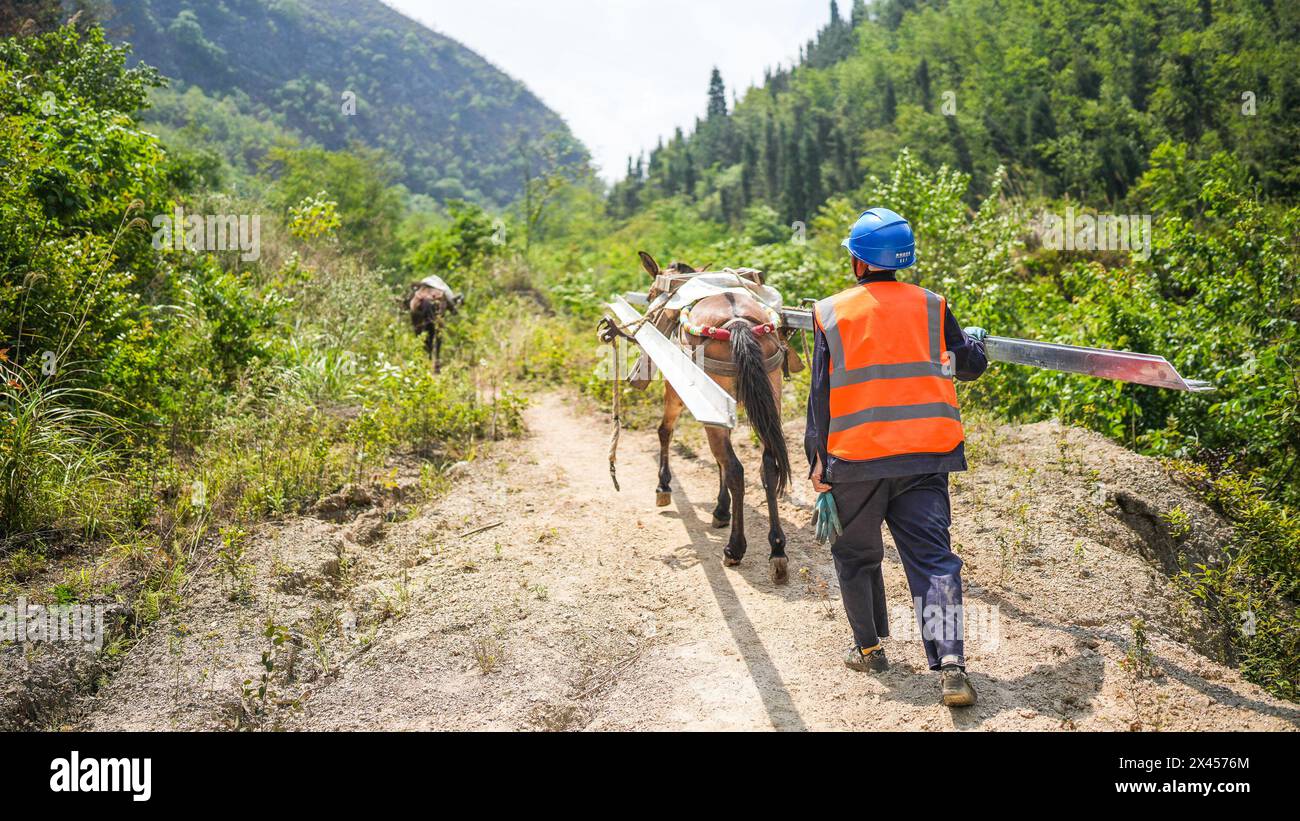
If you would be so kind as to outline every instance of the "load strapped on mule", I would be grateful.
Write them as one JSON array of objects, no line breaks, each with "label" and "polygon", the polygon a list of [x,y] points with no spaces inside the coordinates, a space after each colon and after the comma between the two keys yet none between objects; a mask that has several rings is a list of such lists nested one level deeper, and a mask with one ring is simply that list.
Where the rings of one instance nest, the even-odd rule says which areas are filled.
[{"label": "load strapped on mule", "polygon": [[[778,584],[787,580],[786,540],[777,515],[776,500],[790,479],[789,458],[781,427],[781,387],[783,379],[806,366],[787,343],[793,331],[784,320],[781,294],[765,284],[762,272],[748,268],[698,272],[681,262],[662,272],[653,258],[642,252],[642,264],[653,279],[648,292],[614,300],[599,330],[602,340],[614,345],[614,429],[611,435],[609,457],[611,478],[617,490],[616,458],[621,418],[620,409],[619,340],[632,340],[642,351],[626,380],[634,387],[643,390],[659,372],[665,377],[664,414],[659,430],[660,463],[656,502],[660,507],[671,503],[669,448],[677,419],[685,407],[705,426],[710,449],[719,467],[719,492],[713,519],[714,527],[732,527],[723,559],[726,565],[736,565],[745,557],[744,510],[744,468],[731,445],[730,431],[736,424],[737,403],[743,404],[763,448],[762,470],[771,521],[769,533],[771,575]],[[630,298],[648,307],[644,316],[631,307]]]},{"label": "load strapped on mule", "polygon": [[431,274],[411,286],[413,291],[420,288],[429,288],[441,292],[446,295],[447,301],[454,306],[459,306],[463,301],[463,296],[460,295],[453,289],[438,275]]},{"label": "load strapped on mule", "polygon": [[[720,271],[696,271],[684,263],[674,263],[655,275],[647,293],[630,293],[608,304],[609,313],[601,323],[601,340],[614,345],[619,337],[635,342],[642,351],[625,378],[630,386],[643,391],[660,373],[675,388],[693,415],[704,425],[731,428],[735,423],[735,402],[708,377],[736,377],[737,370],[732,359],[709,356],[706,340],[731,341],[732,331],[727,325],[740,319],[740,315],[718,326],[692,316],[692,309],[705,299],[728,294],[731,302],[750,305],[750,316],[746,317],[755,336],[771,335],[777,342],[777,350],[763,360],[766,372],[780,368],[786,377],[806,367],[787,342],[796,329],[785,320],[782,294],[766,284],[763,272],[752,268],[726,268]],[[652,258],[642,252],[647,269],[658,269]],[[639,314],[632,306],[645,306],[645,314]]]},{"label": "load strapped on mule", "polygon": [[[750,268],[727,269],[717,272],[676,271],[657,275],[647,295],[648,305],[644,319],[685,350],[692,351],[693,360],[704,372],[713,376],[736,376],[736,365],[729,359],[720,359],[707,356],[704,346],[696,344],[691,337],[730,341],[731,329],[697,322],[691,315],[691,309],[706,298],[723,294],[753,298],[761,307],[764,321],[754,326],[754,335],[776,334],[779,341],[778,351],[764,362],[767,371],[783,368],[785,376],[803,369],[803,363],[789,347],[788,340],[793,331],[784,323],[782,294],[765,284],[763,272]],[[643,351],[628,376],[629,385],[643,390],[653,379],[657,371],[654,360]]]}]

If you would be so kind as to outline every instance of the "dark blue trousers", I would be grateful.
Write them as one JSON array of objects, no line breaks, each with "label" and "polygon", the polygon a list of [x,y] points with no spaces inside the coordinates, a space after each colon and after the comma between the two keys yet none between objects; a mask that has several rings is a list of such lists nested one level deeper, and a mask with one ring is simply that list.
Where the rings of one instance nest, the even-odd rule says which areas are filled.
[{"label": "dark blue trousers", "polygon": [[930,669],[953,663],[965,668],[962,608],[961,559],[952,552],[950,542],[950,505],[947,473],[833,484],[832,489],[843,531],[831,547],[845,609],[858,647],[871,647],[890,634],[882,566],[884,556],[882,522],[889,526],[905,570]]}]

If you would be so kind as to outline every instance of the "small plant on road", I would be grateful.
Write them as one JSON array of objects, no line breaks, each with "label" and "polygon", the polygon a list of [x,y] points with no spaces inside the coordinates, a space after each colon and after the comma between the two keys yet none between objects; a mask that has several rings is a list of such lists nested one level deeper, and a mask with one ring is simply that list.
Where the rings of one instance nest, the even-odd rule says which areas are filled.
[{"label": "small plant on road", "polygon": [[484,637],[475,640],[473,646],[473,655],[482,675],[487,675],[495,671],[501,658],[502,650],[500,643],[493,637]]},{"label": "small plant on road", "polygon": [[1144,618],[1133,618],[1130,624],[1133,634],[1133,640],[1121,665],[1133,679],[1151,678],[1159,675],[1159,669],[1156,665],[1149,643]]},{"label": "small plant on road", "polygon": [[829,582],[821,576],[814,573],[809,567],[802,567],[799,574],[803,580],[806,593],[816,601],[822,617],[828,620],[834,620],[837,614],[836,606],[831,599]]},{"label": "small plant on road", "polygon": [[241,684],[239,709],[235,719],[235,729],[255,729],[267,721],[281,701],[279,694],[273,687],[277,652],[282,645],[291,640],[291,634],[287,628],[268,618],[262,634],[266,641],[266,645],[261,654],[261,671],[257,678],[245,679]]},{"label": "small plant on road", "polygon": [[220,533],[221,544],[217,552],[217,570],[223,589],[228,595],[231,601],[246,602],[252,598],[250,585],[255,565],[245,560],[247,533],[242,529],[234,525],[221,528]]}]

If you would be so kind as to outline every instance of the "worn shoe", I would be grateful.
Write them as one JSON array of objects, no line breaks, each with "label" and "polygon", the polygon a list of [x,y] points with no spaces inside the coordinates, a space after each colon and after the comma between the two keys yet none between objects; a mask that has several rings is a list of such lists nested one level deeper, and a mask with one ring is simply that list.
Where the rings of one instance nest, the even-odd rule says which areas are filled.
[{"label": "worn shoe", "polygon": [[977,695],[967,675],[961,668],[954,666],[941,668],[941,677],[942,699],[943,704],[950,707],[963,707],[975,705],[977,699]]},{"label": "worn shoe", "polygon": [[844,660],[845,665],[851,669],[861,672],[881,673],[888,670],[888,664],[883,647],[879,647],[871,652],[864,654],[860,647],[854,646],[847,651]]}]

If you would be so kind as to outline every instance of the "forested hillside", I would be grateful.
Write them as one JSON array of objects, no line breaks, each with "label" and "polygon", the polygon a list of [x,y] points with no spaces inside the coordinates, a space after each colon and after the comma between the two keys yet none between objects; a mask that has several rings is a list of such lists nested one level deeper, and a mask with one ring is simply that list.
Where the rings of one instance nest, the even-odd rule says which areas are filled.
[{"label": "forested hillside", "polygon": [[[167,126],[193,128],[190,142],[208,140],[226,150],[235,145],[253,156],[230,159],[256,159],[260,133],[275,125],[329,149],[344,149],[354,142],[385,151],[398,165],[398,178],[412,190],[441,200],[465,198],[505,206],[521,191],[527,152],[520,149],[549,134],[562,137],[566,159],[579,160],[586,155],[562,121],[521,84],[457,42],[429,30],[375,0],[229,0],[219,3],[178,0],[113,0],[116,13],[106,24],[111,37],[133,45],[134,59],[156,67],[173,82],[153,117]],[[232,113],[250,122],[241,128],[229,120]],[[203,95],[183,96],[189,88],[201,89]],[[355,114],[344,112],[353,101]]]},{"label": "forested hillside", "polygon": [[737,224],[746,206],[762,202],[776,209],[784,220],[806,220],[832,195],[854,191],[866,174],[883,174],[903,146],[928,166],[948,165],[979,180],[970,201],[985,191],[996,167],[1006,166],[1012,190],[1029,195],[1070,196],[1090,203],[1119,202],[1149,165],[1151,151],[1166,139],[1187,144],[1198,158],[1226,149],[1241,162],[1264,192],[1278,196],[1300,193],[1300,81],[1294,68],[1300,61],[1300,5],[1266,0],[1116,0],[933,0],[853,0],[847,15],[831,0],[831,19],[795,67],[775,70],[729,113],[725,90],[715,77],[707,115],[689,135],[679,135],[638,161],[613,197],[625,214],[659,198],[681,194],[705,203],[717,218]]}]

